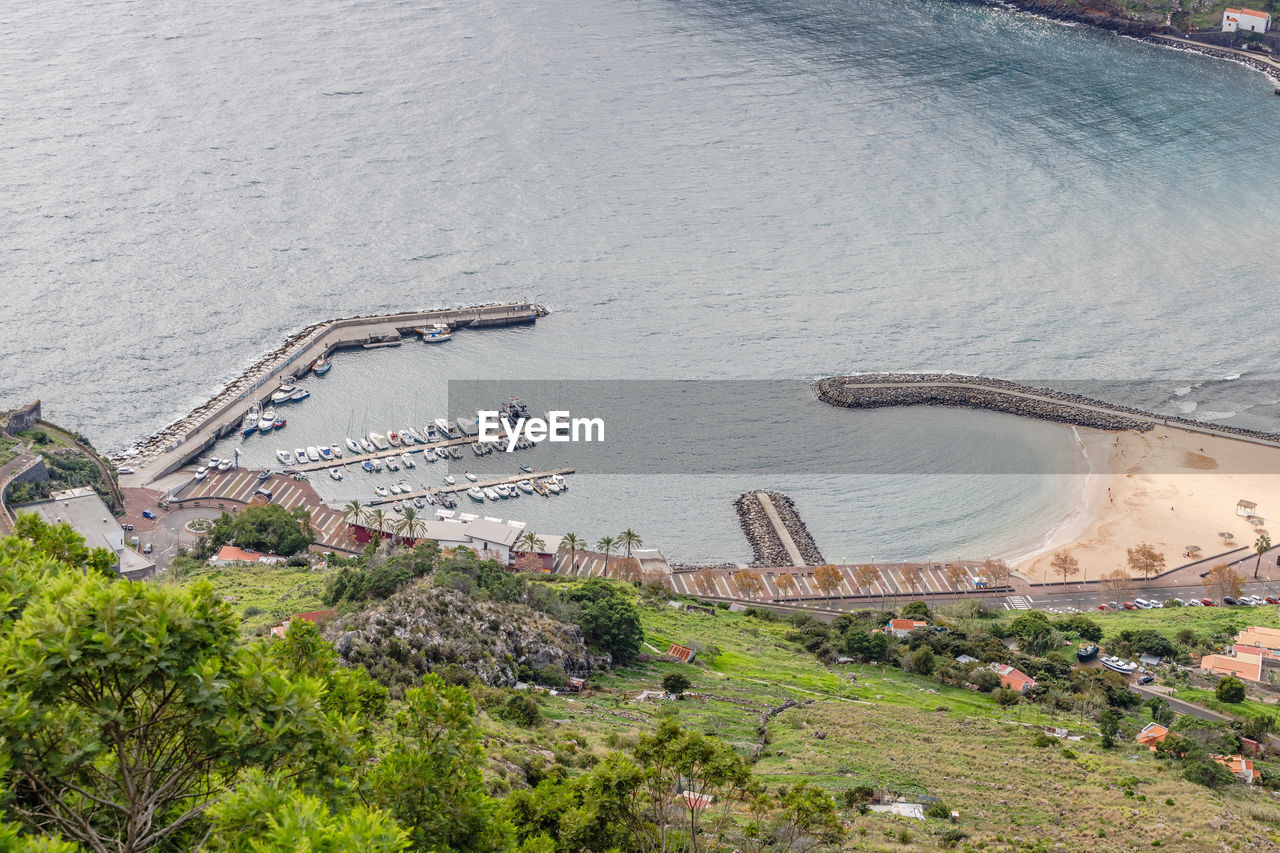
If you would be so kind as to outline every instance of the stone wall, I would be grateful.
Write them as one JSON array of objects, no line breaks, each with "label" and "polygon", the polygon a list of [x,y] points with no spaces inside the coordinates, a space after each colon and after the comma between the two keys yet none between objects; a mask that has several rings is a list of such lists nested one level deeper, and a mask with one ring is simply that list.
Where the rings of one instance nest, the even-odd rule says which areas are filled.
[{"label": "stone wall", "polygon": [[41,402],[37,399],[35,402],[11,412],[3,431],[10,436],[15,436],[20,432],[32,428],[41,418]]}]

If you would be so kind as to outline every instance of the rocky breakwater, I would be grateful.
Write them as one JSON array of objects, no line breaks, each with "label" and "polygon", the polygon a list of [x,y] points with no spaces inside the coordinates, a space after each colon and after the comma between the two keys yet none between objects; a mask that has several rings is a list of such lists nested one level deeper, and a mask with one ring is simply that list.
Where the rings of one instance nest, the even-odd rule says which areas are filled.
[{"label": "rocky breakwater", "polygon": [[787,566],[793,564],[793,560],[759,498],[760,493],[766,495],[772,503],[785,530],[803,558],[805,565],[820,565],[825,562],[812,537],[795,508],[793,501],[782,493],[770,491],[752,491],[740,495],[735,501],[735,508],[743,531],[753,552],[753,565],[764,566]]},{"label": "rocky breakwater", "polygon": [[593,655],[588,651],[580,627],[559,621],[524,605],[476,601],[457,591],[419,583],[400,591],[380,603],[331,623],[324,631],[345,663],[365,666],[371,676],[389,688],[396,697],[405,689],[420,684],[424,674],[455,665],[489,686],[515,686],[522,669],[535,672],[558,668],[570,677],[584,678],[611,665],[609,655]]}]

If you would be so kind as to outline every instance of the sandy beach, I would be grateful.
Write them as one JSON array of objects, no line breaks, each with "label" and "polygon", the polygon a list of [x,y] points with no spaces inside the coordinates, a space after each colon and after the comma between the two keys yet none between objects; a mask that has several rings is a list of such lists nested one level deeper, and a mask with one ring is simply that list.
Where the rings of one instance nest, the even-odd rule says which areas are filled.
[{"label": "sandy beach", "polygon": [[[1093,579],[1127,566],[1127,549],[1146,542],[1163,555],[1169,568],[1242,546],[1251,548],[1261,530],[1280,542],[1280,523],[1272,524],[1268,515],[1280,515],[1280,477],[1280,449],[1224,438],[1200,435],[1173,428],[1158,428],[1146,433],[1115,433],[1081,428],[1077,431],[1092,472],[1084,478],[1079,506],[1036,551],[1010,561],[1016,570],[1033,580],[1061,580],[1049,566],[1054,551],[1066,549],[1080,562],[1081,574],[1070,580]],[[1256,502],[1256,513],[1268,521],[1259,528],[1236,512],[1240,499]],[[1199,546],[1200,552],[1188,558],[1188,546]],[[1225,531],[1234,535],[1230,541],[1219,535]]]}]

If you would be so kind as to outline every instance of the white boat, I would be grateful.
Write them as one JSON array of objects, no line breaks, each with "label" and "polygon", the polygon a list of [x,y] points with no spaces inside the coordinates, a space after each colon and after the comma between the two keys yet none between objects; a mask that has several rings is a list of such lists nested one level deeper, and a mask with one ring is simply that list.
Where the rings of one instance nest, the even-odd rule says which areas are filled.
[{"label": "white boat", "polygon": [[516,484],[519,489],[527,494],[533,494],[534,490],[530,481],[526,479],[517,482]]},{"label": "white boat", "polygon": [[549,477],[550,481],[555,483],[559,487],[560,491],[568,491],[568,483],[565,477],[558,474],[554,474]]},{"label": "white boat", "polygon": [[224,459],[219,462],[218,467],[218,471],[223,472],[227,471],[231,469],[233,464],[231,460],[227,459]]},{"label": "white boat", "polygon": [[1137,666],[1135,663],[1113,656],[1104,656],[1099,660],[1103,666],[1111,670],[1124,675],[1130,675],[1136,670]]},{"label": "white boat", "polygon": [[398,434],[401,441],[404,446],[409,446],[415,443],[416,439],[411,428],[402,428]]},{"label": "white boat", "polygon": [[400,458],[404,465],[409,468],[415,468],[416,464],[413,459],[411,454],[409,452],[405,452],[400,455]]},{"label": "white boat", "polygon": [[242,437],[246,437],[257,431],[260,414],[260,410],[255,404],[246,414],[243,419],[241,429]]},{"label": "white boat", "polygon": [[369,439],[365,437],[360,437],[359,443],[362,450],[367,453],[371,453],[375,451],[375,447]]},{"label": "white boat", "polygon": [[427,443],[426,437],[418,430],[413,427],[407,427],[405,431],[408,432],[417,443]]},{"label": "white boat", "polygon": [[305,389],[297,388],[290,394],[289,399],[290,402],[297,402],[305,399],[310,396],[310,392]]},{"label": "white boat", "polygon": [[442,440],[434,424],[428,424],[424,426],[423,431],[428,443],[434,443]]},{"label": "white boat", "polygon": [[478,480],[477,476],[470,472],[465,472],[464,475],[466,479],[472,482],[477,482]]},{"label": "white boat", "polygon": [[399,485],[401,489],[402,493],[407,494],[413,491],[411,485],[406,481],[402,481]]},{"label": "white boat", "polygon": [[385,450],[389,449],[386,437],[381,434],[372,432],[368,434],[368,438],[378,450]]},{"label": "white boat", "polygon": [[401,441],[398,433],[394,431],[390,431],[387,437],[391,446],[401,446]]},{"label": "white boat", "polygon": [[413,501],[414,504],[417,509],[424,509],[425,505],[422,497],[415,497]]},{"label": "white boat", "polygon": [[372,467],[375,472],[381,472],[384,467],[382,460],[376,458],[371,460]]},{"label": "white boat", "polygon": [[286,450],[278,450],[276,452],[277,457],[282,463],[287,465],[292,463],[294,459],[291,453]]},{"label": "white boat", "polygon": [[398,484],[392,484],[388,487],[391,494],[395,494],[396,495],[400,494],[400,488]]},{"label": "white boat", "polygon": [[443,479],[446,484],[451,486],[456,484],[456,479],[451,475],[445,475]]},{"label": "white boat", "polygon": [[499,484],[494,487],[494,491],[496,491],[500,498],[505,499],[509,498],[511,495],[509,488],[506,484]]},{"label": "white boat", "polygon": [[330,470],[330,475],[331,479],[339,481],[343,479],[343,474],[340,468],[334,468]]},{"label": "white boat", "polygon": [[423,452],[423,458],[426,462],[430,463],[434,463],[437,459],[436,454],[429,448]]},{"label": "white boat", "polygon": [[321,445],[322,446],[317,446],[317,451],[322,461],[332,461],[333,455],[329,447]]},{"label": "white boat", "polygon": [[269,432],[273,429],[277,415],[274,409],[268,408],[261,412],[259,417],[258,430],[261,433]]},{"label": "white boat", "polygon": [[479,488],[474,486],[468,489],[467,493],[470,498],[478,502],[484,502],[485,498],[484,492]]},{"label": "white boat", "polygon": [[430,324],[415,329],[421,336],[423,342],[430,344],[442,343],[451,339],[452,333],[449,326],[442,324]]},{"label": "white boat", "polygon": [[402,506],[401,502],[397,501],[392,504],[392,510],[398,513],[402,512]]},{"label": "white boat", "polygon": [[218,465],[222,460],[218,457],[210,457],[207,464],[210,469],[216,469]]},{"label": "white boat", "polygon": [[377,487],[374,491],[377,496],[384,497],[389,497],[389,490],[385,487]]},{"label": "white boat", "polygon": [[492,488],[486,488],[482,490],[486,498],[490,500],[496,501],[501,499],[500,495]]},{"label": "white boat", "polygon": [[197,471],[194,477],[195,480],[200,481],[204,480],[208,474],[208,467],[201,466]]},{"label": "white boat", "polygon": [[347,447],[352,453],[360,453],[361,451],[360,445],[353,439],[346,436],[345,440]]},{"label": "white boat", "polygon": [[388,469],[394,471],[399,471],[399,465],[395,458],[388,458],[384,461]]},{"label": "white boat", "polygon": [[309,461],[307,451],[303,448],[297,448],[294,450],[296,461],[301,464],[305,464]]},{"label": "white boat", "polygon": [[284,384],[275,392],[271,396],[271,403],[281,403],[288,402],[291,396],[297,389],[291,384]]},{"label": "white boat", "polygon": [[335,444],[330,446],[330,451],[333,458],[338,459],[343,458],[343,451],[339,446]]},{"label": "white boat", "polygon": [[314,446],[308,446],[305,451],[307,459],[313,462],[320,461],[320,457],[317,448]]},{"label": "white boat", "polygon": [[549,492],[553,494],[558,494],[561,490],[561,485],[552,478],[548,478],[545,482],[546,487]]},{"label": "white boat", "polygon": [[322,356],[314,364],[312,368],[316,375],[323,376],[331,369],[332,363]]}]

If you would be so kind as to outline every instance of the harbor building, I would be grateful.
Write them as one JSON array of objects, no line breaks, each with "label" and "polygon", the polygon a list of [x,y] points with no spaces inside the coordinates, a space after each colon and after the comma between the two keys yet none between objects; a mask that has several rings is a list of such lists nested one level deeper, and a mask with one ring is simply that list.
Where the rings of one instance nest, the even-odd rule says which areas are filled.
[{"label": "harbor building", "polygon": [[133,580],[146,579],[155,573],[155,561],[126,544],[125,532],[106,505],[92,488],[83,487],[53,493],[49,499],[24,505],[15,509],[37,513],[46,521],[54,524],[65,523],[82,536],[89,548],[105,547],[112,552],[116,560],[112,568],[122,577]]},{"label": "harbor building", "polygon": [[1227,7],[1223,14],[1221,30],[1225,32],[1234,32],[1239,31],[1265,33],[1271,29],[1272,17],[1269,13],[1245,8],[1236,9]]}]

